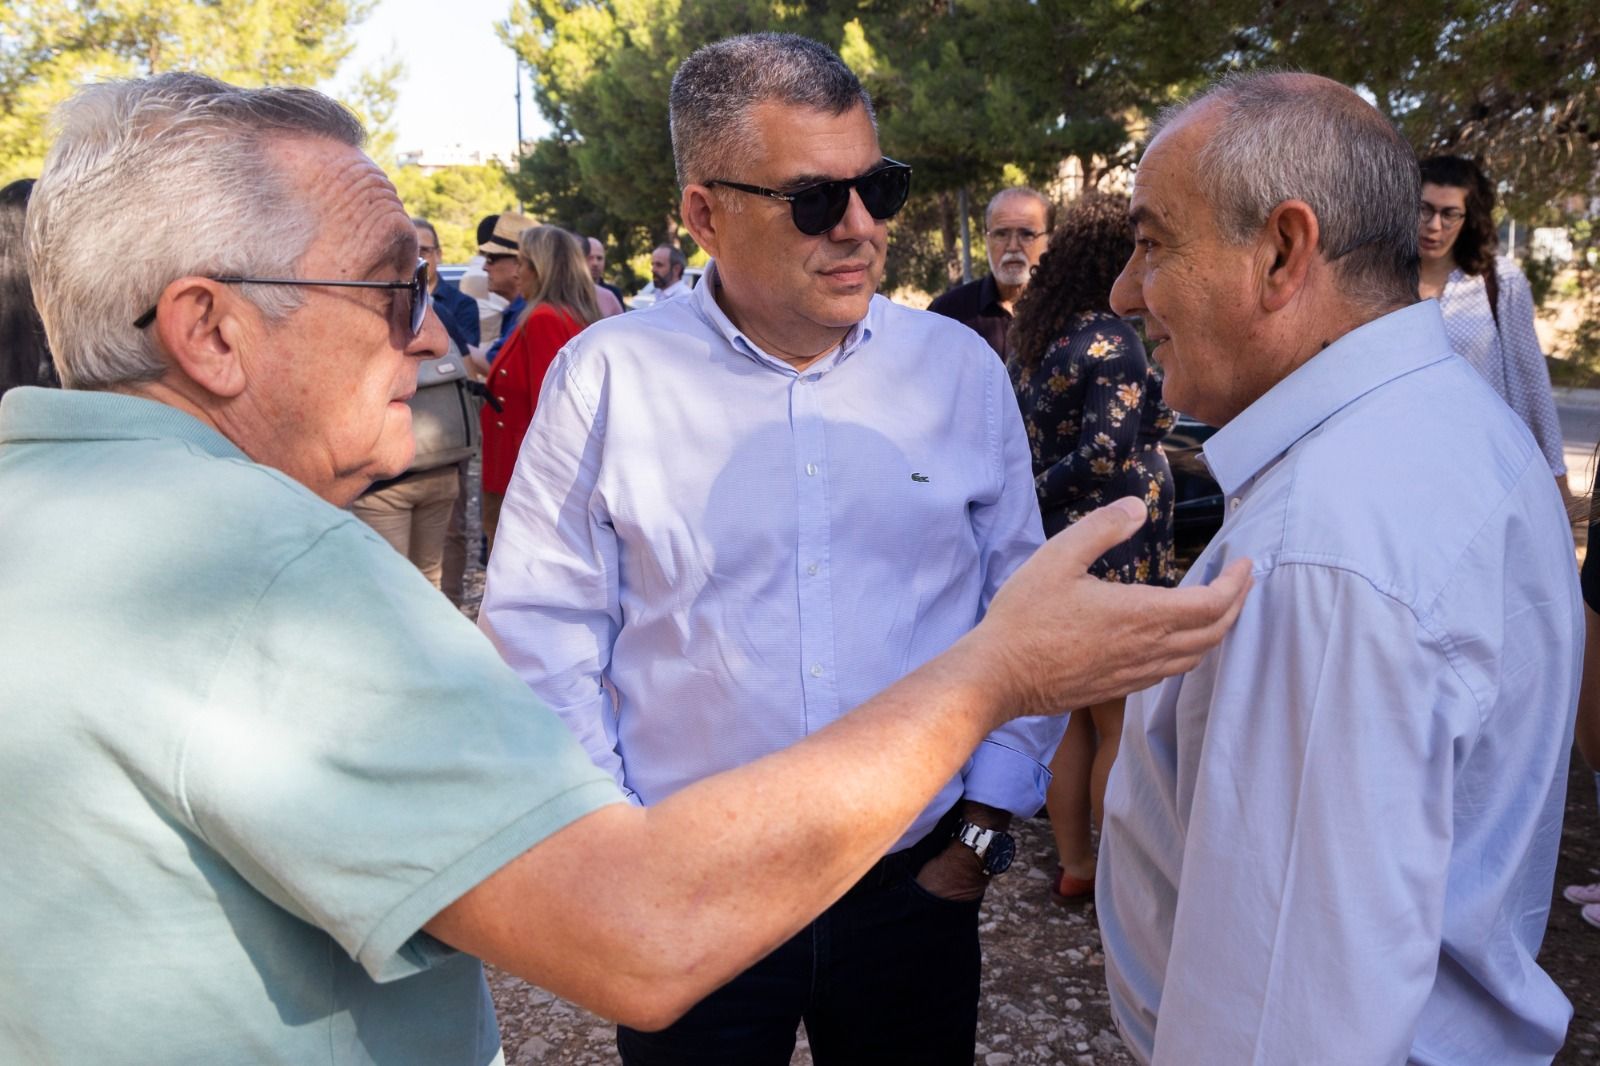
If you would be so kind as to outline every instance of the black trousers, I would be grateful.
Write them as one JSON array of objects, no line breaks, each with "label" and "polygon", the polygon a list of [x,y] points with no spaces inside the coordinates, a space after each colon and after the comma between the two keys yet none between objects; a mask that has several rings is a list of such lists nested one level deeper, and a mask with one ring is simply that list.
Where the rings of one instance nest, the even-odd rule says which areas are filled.
[{"label": "black trousers", "polygon": [[918,844],[882,859],[855,887],[807,928],[705,1000],[668,1029],[650,1034],[619,1026],[618,1045],[624,1066],[788,1066],[799,1023],[804,1021],[816,1066],[972,1066],[974,1054],[981,962],[977,928],[979,904],[947,901],[929,894],[913,882],[918,868],[947,845],[955,822],[953,813]]}]

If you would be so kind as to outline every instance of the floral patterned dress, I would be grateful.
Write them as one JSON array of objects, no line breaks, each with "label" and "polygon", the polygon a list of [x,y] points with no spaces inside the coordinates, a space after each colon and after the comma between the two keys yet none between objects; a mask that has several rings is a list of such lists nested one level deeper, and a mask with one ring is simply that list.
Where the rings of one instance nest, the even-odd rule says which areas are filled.
[{"label": "floral patterned dress", "polygon": [[1161,400],[1160,370],[1148,360],[1140,339],[1129,324],[1107,312],[1083,312],[1049,345],[1037,368],[1026,372],[1016,360],[1009,366],[1032,451],[1037,491],[1046,535],[1052,535],[1101,505],[1130,494],[1144,499],[1150,520],[1131,540],[1104,554],[1090,570],[1099,577],[1125,583],[1173,585],[1173,482],[1160,442],[1174,426],[1175,416]]}]

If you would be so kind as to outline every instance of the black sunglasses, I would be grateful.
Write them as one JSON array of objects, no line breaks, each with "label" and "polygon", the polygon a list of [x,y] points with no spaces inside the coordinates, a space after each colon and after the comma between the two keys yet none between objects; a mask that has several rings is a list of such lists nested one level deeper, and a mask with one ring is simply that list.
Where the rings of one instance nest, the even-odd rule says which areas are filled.
[{"label": "black sunglasses", "polygon": [[789,202],[795,227],[805,235],[821,235],[839,224],[847,210],[851,189],[856,190],[870,215],[876,220],[887,220],[899,212],[909,196],[911,166],[885,158],[881,166],[856,178],[818,182],[787,193],[763,187],[725,180],[713,180],[702,183],[709,187],[720,186]]},{"label": "black sunglasses", "polygon": [[[432,302],[428,281],[428,263],[419,258],[413,277],[408,281],[361,281],[263,278],[227,275],[211,277],[209,280],[225,284],[249,284],[315,286],[396,290],[408,290],[410,295],[407,345],[419,335]],[[153,322],[157,313],[157,307],[153,306],[134,321],[134,328],[142,330]]]}]

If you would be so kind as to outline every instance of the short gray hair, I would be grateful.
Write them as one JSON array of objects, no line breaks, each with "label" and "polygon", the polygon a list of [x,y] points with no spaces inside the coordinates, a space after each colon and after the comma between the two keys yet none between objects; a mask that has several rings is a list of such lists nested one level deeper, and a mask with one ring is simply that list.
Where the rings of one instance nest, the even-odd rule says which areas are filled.
[{"label": "short gray hair", "polygon": [[989,201],[985,209],[984,220],[986,230],[991,222],[993,213],[998,205],[1007,199],[1015,198],[1032,200],[1039,205],[1044,214],[1047,230],[1052,227],[1054,210],[1054,206],[1046,195],[1028,186],[1012,186],[1000,190]]},{"label": "short gray hair", "polygon": [[[176,73],[138,80],[108,82],[87,88],[62,105],[53,116],[53,142],[30,205],[28,227],[29,274],[64,385],[74,388],[103,388],[158,379],[168,370],[152,331],[132,326],[171,281],[188,274],[290,276],[316,233],[316,210],[286,180],[265,150],[275,136],[314,136],[361,148],[366,137],[358,119],[331,98],[307,88],[242,89],[201,75]],[[304,296],[294,287],[243,286],[241,290],[273,322],[299,307]]]},{"label": "short gray hair", "polygon": [[760,149],[750,114],[757,103],[774,102],[840,115],[859,105],[876,124],[870,98],[855,75],[832,49],[814,40],[786,33],[757,33],[728,38],[700,48],[683,61],[673,78],[670,94],[670,124],[676,174],[680,186],[716,179],[741,179]]},{"label": "short gray hair", "polygon": [[1320,249],[1334,267],[1344,295],[1366,307],[1383,308],[1416,302],[1418,282],[1418,206],[1421,194],[1418,166],[1413,150],[1388,120],[1349,89],[1334,82],[1284,71],[1228,75],[1194,99],[1163,111],[1149,139],[1196,107],[1213,103],[1221,112],[1220,123],[1192,162],[1202,192],[1213,209],[1223,238],[1235,244],[1255,240],[1272,211],[1285,200],[1302,200],[1312,208],[1320,226]]}]

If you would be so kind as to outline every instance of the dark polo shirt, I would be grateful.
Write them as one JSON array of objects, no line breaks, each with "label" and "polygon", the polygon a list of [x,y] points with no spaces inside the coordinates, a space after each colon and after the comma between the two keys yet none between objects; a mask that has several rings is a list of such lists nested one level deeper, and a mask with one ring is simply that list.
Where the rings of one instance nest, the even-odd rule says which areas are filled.
[{"label": "dark polo shirt", "polygon": [[1001,304],[997,285],[991,274],[979,279],[953,288],[933,300],[927,309],[958,321],[980,334],[1004,360],[1009,360],[1012,350],[1008,339],[1012,316]]}]

